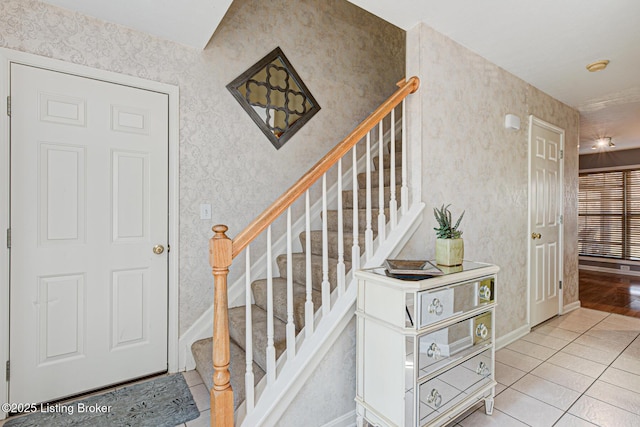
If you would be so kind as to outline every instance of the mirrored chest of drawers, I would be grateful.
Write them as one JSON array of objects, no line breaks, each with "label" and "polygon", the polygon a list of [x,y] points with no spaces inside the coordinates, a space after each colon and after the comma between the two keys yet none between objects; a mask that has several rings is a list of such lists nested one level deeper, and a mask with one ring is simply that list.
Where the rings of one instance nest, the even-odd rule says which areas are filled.
[{"label": "mirrored chest of drawers", "polygon": [[461,267],[443,267],[444,275],[416,281],[388,277],[382,268],[356,271],[355,276],[358,280],[357,307],[357,337],[356,400],[358,427],[365,425],[364,421],[374,426],[397,427],[447,425],[463,412],[480,401],[484,401],[486,414],[492,414],[495,382],[494,378],[496,283],[499,267],[488,264],[465,261]]}]

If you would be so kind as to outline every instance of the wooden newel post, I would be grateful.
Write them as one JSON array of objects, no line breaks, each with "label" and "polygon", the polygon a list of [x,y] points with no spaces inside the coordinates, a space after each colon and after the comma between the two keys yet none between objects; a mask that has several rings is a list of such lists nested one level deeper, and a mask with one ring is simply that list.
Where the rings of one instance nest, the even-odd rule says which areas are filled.
[{"label": "wooden newel post", "polygon": [[232,427],[234,422],[233,393],[231,385],[229,368],[230,360],[230,352],[228,318],[227,278],[232,259],[232,240],[226,236],[227,226],[223,225],[215,225],[212,229],[215,234],[209,241],[210,263],[214,280],[213,359],[213,386],[210,393],[211,409],[211,427]]}]

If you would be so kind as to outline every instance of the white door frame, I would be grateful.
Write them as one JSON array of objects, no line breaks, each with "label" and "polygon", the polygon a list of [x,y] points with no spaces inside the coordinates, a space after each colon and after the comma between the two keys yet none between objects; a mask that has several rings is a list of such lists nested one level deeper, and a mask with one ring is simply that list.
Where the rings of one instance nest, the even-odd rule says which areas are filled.
[{"label": "white door frame", "polygon": [[[560,150],[564,154],[565,138],[565,130],[547,122],[533,115],[529,115],[528,153],[528,206],[527,233],[526,237],[527,241],[527,325],[531,329],[531,276],[530,272],[531,268],[531,246],[529,241],[532,232],[531,225],[532,220],[531,215],[532,174],[531,167],[532,143],[533,129],[534,124],[560,134]],[[559,247],[558,272],[560,278],[563,282],[563,288],[559,290],[559,303],[558,314],[563,314],[563,299],[564,285],[563,266],[564,254],[563,249],[564,223],[564,219],[559,223],[558,249]],[[562,153],[559,165],[559,173],[560,189],[557,194],[559,210],[564,217],[564,156]]]},{"label": "white door frame", "polygon": [[[93,68],[4,48],[0,48],[0,122],[5,125],[0,133],[0,235],[2,239],[0,245],[0,404],[8,402],[8,384],[5,377],[5,368],[9,355],[9,250],[6,244],[6,232],[9,226],[10,158],[10,145],[9,118],[7,112],[7,98],[10,87],[10,64],[14,62],[108,82],[125,85],[167,94],[169,99],[169,216],[168,245],[170,245],[169,259],[168,296],[168,352],[167,356],[169,372],[177,372],[179,368],[178,360],[179,278],[179,231],[178,227],[179,197],[179,88],[175,86]],[[0,409],[0,420],[8,415]]]}]

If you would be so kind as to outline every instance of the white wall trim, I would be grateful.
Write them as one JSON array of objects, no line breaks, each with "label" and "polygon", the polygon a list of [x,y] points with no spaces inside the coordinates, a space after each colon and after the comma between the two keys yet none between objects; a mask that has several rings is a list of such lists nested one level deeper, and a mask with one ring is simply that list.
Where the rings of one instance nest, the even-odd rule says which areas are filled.
[{"label": "white wall trim", "polygon": [[[6,110],[6,99],[10,90],[10,64],[13,62],[52,70],[163,93],[168,95],[169,103],[169,242],[171,246],[169,254],[168,361],[168,370],[175,373],[178,369],[179,271],[179,108],[179,88],[175,86],[62,61],[0,47],[0,112],[5,125],[5,131],[0,134],[0,152],[2,156],[0,162],[0,230],[6,230],[9,226],[9,151],[10,143],[9,126],[10,122]],[[9,355],[9,275],[8,271],[9,261],[9,251],[3,241],[0,247],[0,307],[0,366],[4,367]],[[0,389],[0,402],[8,402],[8,381]],[[4,412],[0,412],[0,420],[7,416]]]},{"label": "white wall trim", "polygon": [[564,315],[572,311],[579,309],[581,307],[581,303],[580,301],[577,301],[573,302],[564,306],[561,314]]},{"label": "white wall trim", "polygon": [[328,423],[323,425],[322,427],[355,427],[357,422],[356,415],[356,409],[347,413],[335,419]]},{"label": "white wall trim", "polygon": [[624,275],[640,277],[640,271],[631,270],[627,271],[618,269],[596,266],[584,265],[580,265],[579,270],[599,272],[606,273]]},{"label": "white wall trim", "polygon": [[496,339],[496,351],[516,341],[529,333],[531,329],[528,324],[526,324]]}]

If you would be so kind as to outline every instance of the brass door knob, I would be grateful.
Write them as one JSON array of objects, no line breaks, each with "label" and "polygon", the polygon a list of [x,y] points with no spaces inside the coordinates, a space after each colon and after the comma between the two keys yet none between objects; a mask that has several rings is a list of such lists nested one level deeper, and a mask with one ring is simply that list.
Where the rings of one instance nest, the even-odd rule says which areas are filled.
[{"label": "brass door knob", "polygon": [[153,248],[153,252],[158,255],[163,253],[165,248],[164,247],[163,245],[155,245]]},{"label": "brass door knob", "polygon": [[540,239],[542,237],[540,233],[535,233],[535,232],[531,234],[532,239]]}]

